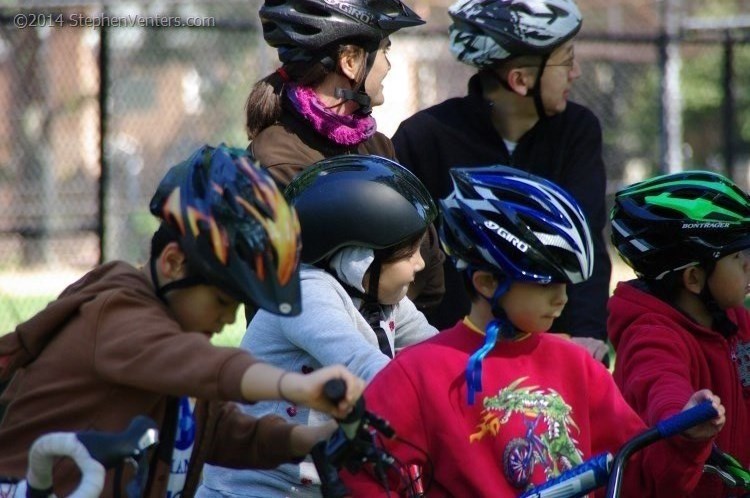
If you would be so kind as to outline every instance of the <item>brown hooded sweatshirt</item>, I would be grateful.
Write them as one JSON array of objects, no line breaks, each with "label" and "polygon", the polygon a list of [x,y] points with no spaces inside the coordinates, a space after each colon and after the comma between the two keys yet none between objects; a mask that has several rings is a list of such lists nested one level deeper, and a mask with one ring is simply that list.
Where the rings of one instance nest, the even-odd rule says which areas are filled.
[{"label": "brown hooded sweatshirt", "polygon": [[[168,409],[182,395],[196,398],[196,428],[195,443],[182,497],[194,496],[204,462],[234,468],[270,468],[292,460],[290,440],[291,426],[278,417],[255,419],[241,413],[233,401],[242,401],[240,382],[245,370],[257,361],[248,353],[240,349],[214,347],[205,334],[183,331],[166,306],[156,295],[152,283],[144,273],[124,262],[111,262],[98,267],[70,286],[41,312],[0,339],[0,381],[12,379],[0,402],[8,406],[0,427],[0,476],[25,477],[28,449],[36,438],[48,432],[92,430],[120,432],[135,415],[148,415],[163,429],[174,424]],[[144,496],[164,497],[168,480],[171,448],[167,445],[164,462],[157,457],[165,451],[155,452],[151,462],[148,486]],[[71,461],[65,459],[54,467],[54,491],[59,496],[68,495],[78,482],[78,473]],[[113,474],[110,470],[102,496],[112,496]],[[160,439],[172,442],[173,438],[161,430]]]}]

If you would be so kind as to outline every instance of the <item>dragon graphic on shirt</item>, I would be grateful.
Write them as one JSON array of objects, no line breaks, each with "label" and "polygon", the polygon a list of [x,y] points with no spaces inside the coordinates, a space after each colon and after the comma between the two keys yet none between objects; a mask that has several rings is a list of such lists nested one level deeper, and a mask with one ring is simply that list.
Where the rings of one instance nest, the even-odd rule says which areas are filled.
[{"label": "dragon graphic on shirt", "polygon": [[575,447],[577,442],[571,435],[571,430],[580,431],[571,416],[572,409],[554,389],[541,389],[537,386],[520,386],[529,377],[521,377],[499,391],[497,395],[484,397],[482,419],[474,433],[470,435],[470,442],[476,442],[487,436],[497,436],[502,426],[514,416],[522,416],[526,431],[524,436],[511,439],[506,446],[503,453],[503,467],[505,476],[509,483],[518,488],[525,488],[530,482],[536,464],[542,464],[547,479],[554,477],[582,462],[582,452]]}]

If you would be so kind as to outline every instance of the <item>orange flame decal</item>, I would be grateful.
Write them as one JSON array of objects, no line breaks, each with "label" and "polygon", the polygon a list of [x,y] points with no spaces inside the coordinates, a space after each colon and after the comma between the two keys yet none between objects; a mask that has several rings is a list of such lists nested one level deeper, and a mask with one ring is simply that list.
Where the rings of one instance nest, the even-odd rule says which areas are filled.
[{"label": "orange flame decal", "polygon": [[265,216],[243,198],[237,197],[238,203],[258,220],[267,232],[269,241],[275,250],[278,259],[277,278],[282,285],[288,284],[299,264],[300,252],[300,225],[295,211],[285,200],[282,193],[268,176],[261,174],[243,160],[240,166],[242,171],[253,179],[252,183],[254,195],[268,207],[272,214],[270,218]]},{"label": "orange flame decal", "polygon": [[171,218],[176,222],[181,233],[185,235],[185,220],[183,219],[180,207],[181,201],[181,197],[180,188],[178,187],[173,190],[169,195],[162,208],[163,219],[167,220]]}]

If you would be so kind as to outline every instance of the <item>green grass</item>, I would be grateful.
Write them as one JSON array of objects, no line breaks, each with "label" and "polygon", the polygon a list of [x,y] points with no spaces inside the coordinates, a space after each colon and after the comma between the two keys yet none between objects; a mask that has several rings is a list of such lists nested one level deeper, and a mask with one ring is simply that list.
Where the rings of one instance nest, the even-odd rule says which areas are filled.
[{"label": "green grass", "polygon": [[[0,293],[0,323],[0,335],[13,331],[18,324],[30,318],[45,307],[51,300],[55,299],[56,295],[44,296],[15,296],[5,293]],[[218,346],[238,346],[245,332],[245,321],[244,308],[240,305],[235,323],[224,328],[222,332],[212,337],[212,343]]]},{"label": "green grass", "polygon": [[14,330],[17,325],[31,317],[40,310],[44,308],[48,303],[56,297],[55,295],[15,296],[0,292],[0,322],[2,325],[0,328],[0,335]]},{"label": "green grass", "polygon": [[234,324],[226,326],[221,333],[214,335],[211,342],[215,345],[220,346],[239,346],[246,329],[246,323],[244,307],[240,306],[238,310],[236,320]]}]

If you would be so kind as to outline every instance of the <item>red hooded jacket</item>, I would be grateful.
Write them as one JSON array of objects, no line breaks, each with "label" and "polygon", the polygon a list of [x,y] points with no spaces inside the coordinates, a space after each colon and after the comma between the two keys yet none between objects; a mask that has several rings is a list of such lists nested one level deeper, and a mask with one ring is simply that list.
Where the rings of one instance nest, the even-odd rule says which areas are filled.
[{"label": "red hooded jacket", "polygon": [[[738,325],[738,333],[727,338],[715,331],[700,325],[677,309],[647,292],[637,281],[619,283],[609,302],[608,333],[617,353],[614,377],[625,398],[649,426],[681,410],[693,392],[707,388],[720,397],[726,409],[726,424],[715,440],[720,449],[735,456],[747,467],[750,463],[750,337],[750,314],[744,307],[727,310],[729,318]],[[733,495],[716,476],[705,474],[689,497],[719,498]]]}]

